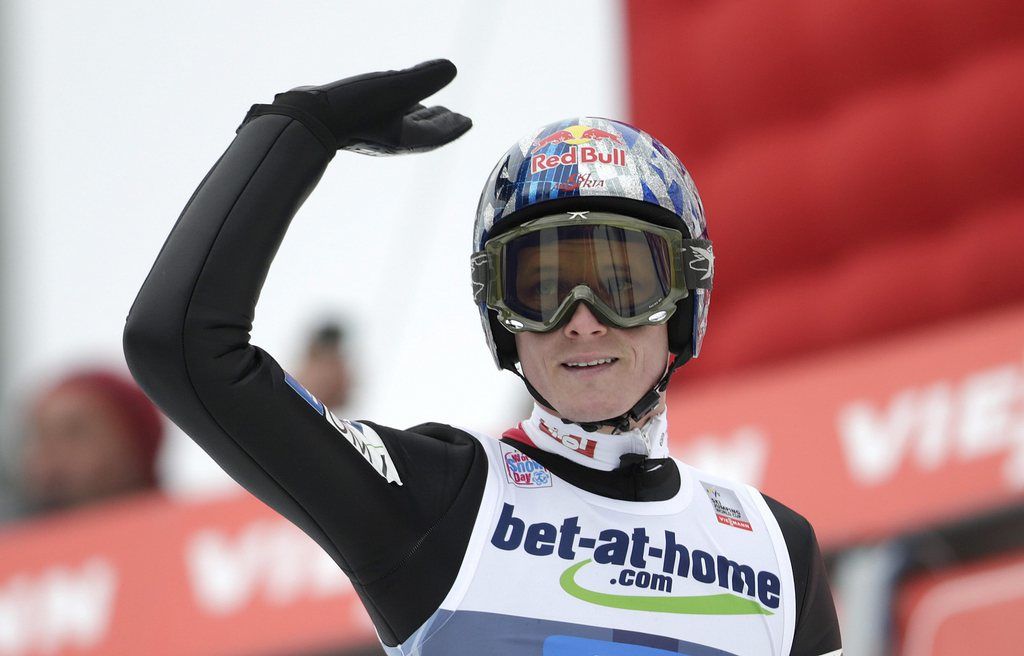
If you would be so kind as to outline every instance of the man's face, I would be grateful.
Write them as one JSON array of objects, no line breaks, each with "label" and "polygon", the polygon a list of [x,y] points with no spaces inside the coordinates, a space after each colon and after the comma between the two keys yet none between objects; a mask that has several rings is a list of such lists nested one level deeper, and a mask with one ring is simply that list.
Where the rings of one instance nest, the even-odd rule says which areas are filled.
[{"label": "man's face", "polygon": [[[667,326],[663,324],[624,329],[607,326],[599,322],[587,306],[580,302],[565,325],[545,333],[522,332],[514,335],[524,375],[543,397],[552,403],[563,418],[576,421],[597,421],[617,416],[626,412],[661,379],[669,358]],[[604,362],[593,366],[577,366],[595,361]]]},{"label": "man's face", "polygon": [[86,389],[72,388],[59,391],[44,400],[32,415],[23,455],[22,482],[27,499],[40,510],[67,508],[101,500],[122,493],[144,487],[145,478],[139,455],[135,451],[128,429],[116,411],[98,394]]}]

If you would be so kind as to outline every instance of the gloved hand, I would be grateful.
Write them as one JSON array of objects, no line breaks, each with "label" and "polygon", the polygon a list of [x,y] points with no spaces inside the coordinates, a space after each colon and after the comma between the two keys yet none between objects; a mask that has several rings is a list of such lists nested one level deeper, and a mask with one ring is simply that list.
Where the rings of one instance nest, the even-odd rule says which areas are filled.
[{"label": "gloved hand", "polygon": [[447,85],[456,75],[456,67],[448,60],[440,59],[422,63],[404,70],[370,73],[340,80],[326,85],[300,87],[276,95],[272,105],[254,105],[242,125],[262,114],[284,114],[303,122],[328,148],[349,150],[372,155],[387,155],[428,151],[452,141],[470,129],[472,120],[440,106],[425,107],[419,102]]}]

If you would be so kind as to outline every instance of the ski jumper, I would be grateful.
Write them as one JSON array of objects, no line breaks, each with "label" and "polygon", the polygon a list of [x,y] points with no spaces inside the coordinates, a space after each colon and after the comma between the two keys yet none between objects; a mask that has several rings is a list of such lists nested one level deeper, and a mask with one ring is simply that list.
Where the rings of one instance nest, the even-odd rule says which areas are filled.
[{"label": "ski jumper", "polygon": [[804,518],[753,489],[703,473],[666,456],[667,427],[642,435],[643,455],[621,453],[617,467],[608,435],[592,435],[538,412],[500,440],[436,423],[402,430],[336,418],[249,339],[254,310],[270,264],[293,216],[335,155],[297,118],[271,114],[249,120],[194,193],[167,239],[130,312],[125,332],[125,354],[132,373],[154,401],[237,481],[312,537],[351,579],[388,651],[397,654],[592,654],[652,656],[667,654],[831,654],[840,649],[838,625],[813,531]]}]

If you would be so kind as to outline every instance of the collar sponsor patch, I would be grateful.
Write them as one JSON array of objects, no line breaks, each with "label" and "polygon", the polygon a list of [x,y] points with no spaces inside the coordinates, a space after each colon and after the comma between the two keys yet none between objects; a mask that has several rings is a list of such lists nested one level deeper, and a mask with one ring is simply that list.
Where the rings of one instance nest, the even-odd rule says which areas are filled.
[{"label": "collar sponsor patch", "polygon": [[538,424],[541,431],[557,441],[563,446],[588,458],[594,458],[595,451],[597,444],[596,440],[587,437],[585,433],[582,435],[574,435],[567,432],[560,434],[558,428],[549,426],[541,417]]},{"label": "collar sponsor patch", "polygon": [[509,445],[502,443],[501,448],[507,481],[515,486],[523,488],[534,488],[551,487],[551,475],[549,471],[537,462]]},{"label": "collar sponsor patch", "polygon": [[743,510],[742,506],[736,493],[730,489],[714,485],[701,481],[702,487],[707,494],[714,508],[717,520],[722,524],[749,531],[753,530],[751,525]]}]

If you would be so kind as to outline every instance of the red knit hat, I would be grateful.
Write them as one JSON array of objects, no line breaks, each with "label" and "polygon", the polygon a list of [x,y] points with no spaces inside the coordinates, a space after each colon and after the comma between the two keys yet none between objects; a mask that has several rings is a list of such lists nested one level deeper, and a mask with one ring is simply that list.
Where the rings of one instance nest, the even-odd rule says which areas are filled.
[{"label": "red knit hat", "polygon": [[135,383],[129,379],[112,371],[100,369],[87,369],[74,372],[60,379],[44,393],[39,396],[35,406],[39,407],[49,398],[56,394],[70,389],[90,391],[102,397],[110,408],[121,417],[128,429],[133,444],[137,449],[148,483],[156,485],[156,459],[164,436],[164,424],[158,410]]}]

